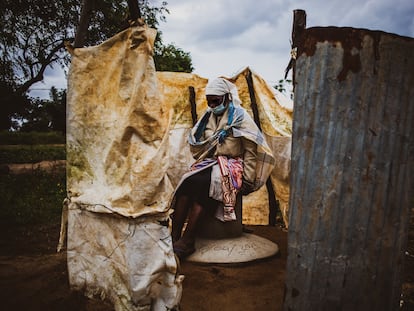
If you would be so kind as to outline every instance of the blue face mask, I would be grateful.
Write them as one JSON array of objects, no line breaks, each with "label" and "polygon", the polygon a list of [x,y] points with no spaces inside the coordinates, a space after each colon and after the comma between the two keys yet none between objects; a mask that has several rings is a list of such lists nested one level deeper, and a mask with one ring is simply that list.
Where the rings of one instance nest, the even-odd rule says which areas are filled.
[{"label": "blue face mask", "polygon": [[218,115],[222,115],[226,109],[228,107],[224,104],[225,100],[225,97],[223,97],[223,100],[221,104],[213,108],[212,109],[213,114]]},{"label": "blue face mask", "polygon": [[221,104],[213,108],[212,109],[213,114],[218,115],[222,115],[226,109],[227,108],[224,104],[224,103]]}]

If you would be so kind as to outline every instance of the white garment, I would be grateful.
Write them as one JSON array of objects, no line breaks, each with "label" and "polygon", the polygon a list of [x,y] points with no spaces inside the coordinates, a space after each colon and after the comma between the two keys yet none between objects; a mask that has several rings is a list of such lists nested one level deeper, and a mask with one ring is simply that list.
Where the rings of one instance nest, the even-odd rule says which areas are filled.
[{"label": "white garment", "polygon": [[233,101],[234,106],[239,106],[241,105],[241,101],[238,95],[237,87],[231,82],[223,78],[217,78],[208,82],[205,89],[205,94],[208,95],[215,95],[222,96],[220,95],[230,94],[231,96],[230,100]]},{"label": "white garment", "polygon": [[218,164],[212,165],[211,180],[209,191],[209,196],[214,199],[221,202],[223,199],[223,192],[221,178],[220,166]]}]

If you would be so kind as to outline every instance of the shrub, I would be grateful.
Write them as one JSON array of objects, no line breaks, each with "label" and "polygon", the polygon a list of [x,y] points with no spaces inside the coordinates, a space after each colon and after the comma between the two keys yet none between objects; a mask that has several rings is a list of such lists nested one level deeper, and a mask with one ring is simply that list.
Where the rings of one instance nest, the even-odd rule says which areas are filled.
[{"label": "shrub", "polygon": [[63,201],[66,196],[66,175],[64,171],[62,172],[57,171],[52,173],[47,173],[36,170],[33,174],[4,175],[0,175],[0,196],[2,200],[0,207],[0,224],[14,224],[18,225],[37,224],[47,224],[59,222],[61,214]]}]

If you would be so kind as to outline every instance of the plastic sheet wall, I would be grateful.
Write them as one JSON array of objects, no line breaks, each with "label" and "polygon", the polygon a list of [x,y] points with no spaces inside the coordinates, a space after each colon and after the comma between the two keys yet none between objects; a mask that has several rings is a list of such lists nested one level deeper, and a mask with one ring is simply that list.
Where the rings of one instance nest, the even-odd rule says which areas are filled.
[{"label": "plastic sheet wall", "polygon": [[171,105],[167,102],[163,102],[157,87],[157,79],[151,53],[156,32],[143,25],[127,29],[98,46],[76,49],[72,53],[72,62],[68,79],[67,136],[67,175],[68,183],[67,217],[68,221],[67,252],[69,279],[72,288],[83,291],[89,296],[96,296],[109,299],[114,304],[115,310],[164,310],[176,307],[181,298],[183,276],[178,275],[168,224],[170,196],[174,188],[167,172],[169,168]]}]

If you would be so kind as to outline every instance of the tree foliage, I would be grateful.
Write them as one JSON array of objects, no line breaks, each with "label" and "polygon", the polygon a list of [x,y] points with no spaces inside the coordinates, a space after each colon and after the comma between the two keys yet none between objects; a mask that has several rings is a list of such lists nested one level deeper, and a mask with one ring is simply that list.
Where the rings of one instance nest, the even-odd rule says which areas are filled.
[{"label": "tree foliage", "polygon": [[2,76],[9,83],[15,84],[15,91],[23,94],[35,83],[43,80],[43,76],[46,69],[49,65],[55,64],[64,65],[68,63],[69,59],[64,49],[64,40],[71,40],[74,36],[74,31],[79,13],[79,6],[75,4],[80,1],[69,1],[57,0],[53,1],[39,0],[34,1],[10,0],[3,0],[0,5],[0,14],[2,14],[0,28],[0,61]]},{"label": "tree foliage", "polygon": [[21,131],[40,131],[44,132],[51,131],[66,133],[66,90],[58,90],[53,86],[50,91],[50,99],[46,100],[37,98],[31,100],[30,104],[25,107],[23,112],[20,115],[20,119],[23,120],[21,125],[19,127]]},{"label": "tree foliage", "polygon": [[31,102],[30,98],[26,94],[22,94],[15,91],[15,84],[11,82],[5,81],[0,81],[0,99],[1,97],[0,106],[0,130],[7,130],[11,128],[19,128],[17,121],[18,117]]},{"label": "tree foliage", "polygon": [[154,61],[156,65],[157,70],[160,71],[189,72],[193,71],[191,55],[189,53],[185,52],[181,49],[176,47],[172,44],[165,45],[159,47],[155,50],[154,57]]},{"label": "tree foliage", "polygon": [[[32,85],[43,80],[46,68],[56,66],[67,68],[71,58],[64,46],[65,42],[73,42],[78,24],[83,0],[33,0],[29,1],[17,0],[1,0],[0,5],[0,114],[0,129],[8,129],[12,124],[12,115],[22,113],[22,109],[26,106],[26,112],[31,110],[36,111],[36,103],[29,105],[26,94]],[[89,0],[92,5],[93,11],[90,17],[85,45],[95,45],[100,43],[128,26],[128,5],[126,0]],[[155,48],[155,60],[157,70],[182,71],[190,72],[193,71],[190,54],[185,52],[171,44],[164,46],[161,33],[158,33]],[[149,0],[138,0],[141,14],[147,24],[151,27],[158,28],[159,22],[165,20],[165,14],[168,14],[167,3],[163,2],[158,6],[151,5]]]},{"label": "tree foliage", "polygon": [[275,89],[284,94],[289,96],[291,100],[292,98],[293,100],[293,91],[292,80],[288,79],[282,79],[278,81],[278,84],[273,86]]}]

